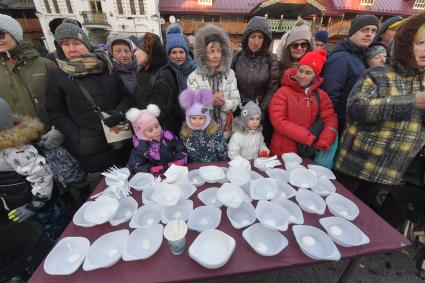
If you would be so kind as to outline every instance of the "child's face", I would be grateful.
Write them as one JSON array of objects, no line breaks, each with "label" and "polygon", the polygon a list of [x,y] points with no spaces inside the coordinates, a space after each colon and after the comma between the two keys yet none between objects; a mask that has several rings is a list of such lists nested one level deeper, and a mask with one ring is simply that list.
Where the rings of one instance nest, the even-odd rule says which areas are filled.
[{"label": "child's face", "polygon": [[160,123],[157,123],[152,126],[148,127],[144,129],[144,134],[146,137],[147,138],[152,140],[156,140],[158,141],[160,139],[161,131],[162,130],[160,125],[158,124]]},{"label": "child's face", "polygon": [[205,116],[197,115],[193,115],[195,116],[190,116],[190,121],[191,125],[194,130],[201,130],[203,127],[205,123]]},{"label": "child's face", "polygon": [[258,114],[254,114],[248,121],[248,128],[251,130],[256,130],[259,126],[261,118],[260,114],[256,113]]},{"label": "child's face", "polygon": [[220,43],[216,42],[212,42],[208,44],[207,49],[207,54],[209,63],[211,64],[213,68],[217,69],[220,65],[221,64],[222,50]]}]

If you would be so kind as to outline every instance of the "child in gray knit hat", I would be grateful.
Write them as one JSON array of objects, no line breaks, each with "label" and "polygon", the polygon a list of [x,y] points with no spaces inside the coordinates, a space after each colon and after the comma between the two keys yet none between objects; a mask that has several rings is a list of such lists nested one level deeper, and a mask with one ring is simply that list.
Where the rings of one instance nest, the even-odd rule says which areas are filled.
[{"label": "child in gray knit hat", "polygon": [[240,123],[239,129],[232,136],[228,145],[228,156],[232,160],[239,156],[249,160],[252,160],[260,156],[263,157],[267,157],[270,152],[265,144],[260,123],[262,115],[261,111],[257,103],[251,101],[241,108]]},{"label": "child in gray knit hat", "polygon": [[387,51],[385,47],[381,44],[377,43],[372,46],[368,48],[365,54],[365,61],[368,67],[371,68],[373,67],[382,65],[386,63],[387,57]]}]

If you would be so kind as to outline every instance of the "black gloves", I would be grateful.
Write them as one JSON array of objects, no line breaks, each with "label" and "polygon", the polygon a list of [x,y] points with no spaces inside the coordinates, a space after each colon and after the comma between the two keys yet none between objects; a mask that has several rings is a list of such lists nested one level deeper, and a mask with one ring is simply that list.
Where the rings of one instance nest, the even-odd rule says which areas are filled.
[{"label": "black gloves", "polygon": [[124,114],[117,110],[111,110],[106,112],[106,113],[111,116],[108,117],[103,119],[104,124],[108,127],[113,127],[121,122],[125,120],[125,118]]}]

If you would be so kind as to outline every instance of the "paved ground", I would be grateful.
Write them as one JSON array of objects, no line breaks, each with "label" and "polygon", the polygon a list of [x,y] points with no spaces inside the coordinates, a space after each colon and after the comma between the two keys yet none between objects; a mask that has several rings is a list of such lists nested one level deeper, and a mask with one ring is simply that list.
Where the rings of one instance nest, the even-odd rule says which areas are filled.
[{"label": "paved ground", "polygon": [[[404,251],[375,256],[370,256],[363,259],[352,278],[351,282],[372,282],[376,283],[401,282],[413,283],[418,282],[424,283],[425,281],[416,275],[415,262],[414,258],[415,252],[412,247]],[[197,282],[218,283],[250,283],[289,282],[324,282],[328,283],[333,282],[337,282],[345,267],[348,261],[341,261],[342,262],[320,264],[311,266],[291,268],[269,272],[256,273],[234,277],[204,281]]]}]

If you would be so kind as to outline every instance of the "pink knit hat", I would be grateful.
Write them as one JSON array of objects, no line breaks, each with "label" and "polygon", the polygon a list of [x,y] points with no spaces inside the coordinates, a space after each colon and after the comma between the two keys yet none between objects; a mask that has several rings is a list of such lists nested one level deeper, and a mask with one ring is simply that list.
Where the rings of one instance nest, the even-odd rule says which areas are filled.
[{"label": "pink knit hat", "polygon": [[201,130],[205,130],[209,126],[211,119],[209,112],[213,101],[213,94],[211,90],[207,89],[201,89],[195,93],[193,90],[187,89],[179,94],[179,101],[181,106],[186,112],[186,122],[187,126],[193,130],[193,128],[190,122],[190,116],[205,116],[205,124]]},{"label": "pink knit hat", "polygon": [[160,110],[157,105],[153,104],[149,104],[146,109],[140,110],[136,108],[132,108],[126,112],[126,118],[132,123],[133,129],[137,137],[141,140],[150,140],[144,134],[145,129],[154,125],[158,122],[157,118],[160,114]]}]

